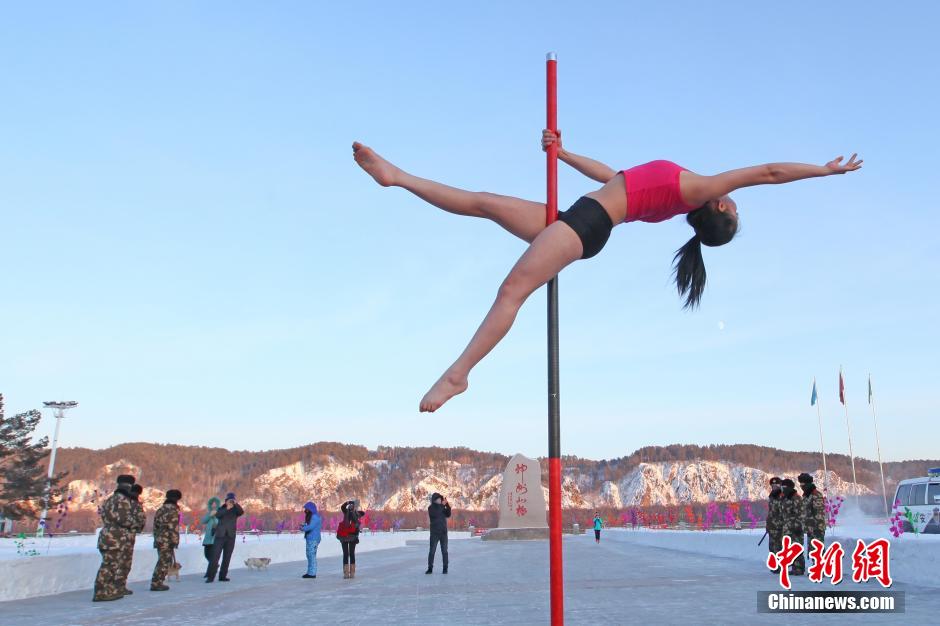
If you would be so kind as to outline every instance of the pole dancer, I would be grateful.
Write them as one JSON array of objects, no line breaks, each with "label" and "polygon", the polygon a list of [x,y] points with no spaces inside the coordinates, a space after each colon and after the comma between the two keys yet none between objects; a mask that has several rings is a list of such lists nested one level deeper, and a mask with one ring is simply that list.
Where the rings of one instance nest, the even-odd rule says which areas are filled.
[{"label": "pole dancer", "polygon": [[738,229],[738,207],[729,194],[744,187],[788,183],[804,179],[836,175],[858,170],[863,164],[854,153],[845,163],[841,155],[823,165],[796,163],[772,163],[727,171],[716,175],[700,175],[669,161],[659,160],[619,171],[592,159],[570,152],[563,147],[560,134],[553,129],[544,129],[542,136],[542,150],[556,149],[559,159],[603,186],[579,198],[569,209],[558,214],[558,220],[546,227],[544,203],[483,192],[470,192],[418,177],[399,168],[362,143],[353,142],[353,159],[381,186],[404,188],[427,202],[450,213],[488,219],[530,244],[499,287],[494,303],[462,354],[440,377],[419,402],[419,411],[434,412],[452,397],[467,390],[469,373],[508,333],[521,306],[534,291],[576,260],[591,258],[604,248],[613,226],[636,221],[660,222],[682,214],[695,233],[673,257],[676,286],[686,308],[694,308],[699,302],[707,280],[701,246],[721,246],[731,241]]}]

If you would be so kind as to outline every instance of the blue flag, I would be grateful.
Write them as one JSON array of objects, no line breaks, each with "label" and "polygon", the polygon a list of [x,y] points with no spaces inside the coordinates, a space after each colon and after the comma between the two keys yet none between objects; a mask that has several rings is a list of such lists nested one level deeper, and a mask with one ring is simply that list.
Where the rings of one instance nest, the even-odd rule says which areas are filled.
[{"label": "blue flag", "polygon": [[814,379],[811,400],[811,406],[812,406],[816,405],[817,399],[816,381]]}]

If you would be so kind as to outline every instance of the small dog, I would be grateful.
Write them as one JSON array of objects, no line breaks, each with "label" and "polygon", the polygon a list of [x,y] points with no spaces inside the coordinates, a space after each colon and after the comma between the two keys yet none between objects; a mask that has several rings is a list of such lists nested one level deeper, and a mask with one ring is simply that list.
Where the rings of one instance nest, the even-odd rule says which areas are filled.
[{"label": "small dog", "polygon": [[170,565],[168,569],[167,578],[174,576],[177,582],[180,580],[180,571],[182,567],[180,563],[174,561],[174,563]]},{"label": "small dog", "polygon": [[250,569],[266,570],[272,559],[265,557],[260,558],[249,558],[245,560],[245,565]]}]

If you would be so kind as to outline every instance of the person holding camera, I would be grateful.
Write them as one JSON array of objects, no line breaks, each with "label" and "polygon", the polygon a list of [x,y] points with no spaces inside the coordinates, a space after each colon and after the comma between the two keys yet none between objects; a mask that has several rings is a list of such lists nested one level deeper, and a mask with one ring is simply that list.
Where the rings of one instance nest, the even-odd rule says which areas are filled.
[{"label": "person holding camera", "polygon": [[447,519],[451,517],[451,508],[446,497],[439,493],[432,493],[431,498],[431,503],[428,509],[430,533],[430,542],[428,558],[428,566],[425,574],[432,574],[433,566],[437,545],[440,544],[443,564],[442,574],[448,574],[448,548]]},{"label": "person holding camera", "polygon": [[[206,575],[206,583],[213,583],[218,570],[220,582],[229,582],[228,571],[236,539],[236,526],[237,518],[244,514],[243,508],[238,504],[234,493],[228,493],[223,504],[215,514],[218,523],[214,530],[212,559],[209,564]],[[219,570],[219,563],[220,555],[223,559]]]},{"label": "person holding camera", "polygon": [[343,514],[343,519],[336,531],[336,537],[341,543],[343,554],[343,565],[344,579],[351,579],[355,577],[356,570],[355,547],[359,543],[360,519],[366,514],[359,509],[359,500],[349,500],[341,505],[341,510]]}]

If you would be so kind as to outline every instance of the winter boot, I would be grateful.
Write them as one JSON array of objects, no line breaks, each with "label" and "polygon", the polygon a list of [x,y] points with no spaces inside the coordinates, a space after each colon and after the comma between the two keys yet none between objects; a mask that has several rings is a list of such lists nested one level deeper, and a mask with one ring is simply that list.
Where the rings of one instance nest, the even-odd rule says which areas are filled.
[{"label": "winter boot", "polygon": [[425,572],[426,575],[428,575],[432,574],[433,570],[431,566],[429,566]]},{"label": "winter boot", "polygon": [[343,567],[343,578],[345,579],[349,579],[350,577],[350,567],[348,564],[344,564]]},{"label": "winter boot", "polygon": [[168,586],[164,584],[151,584],[150,590],[153,591],[165,591],[170,590]]},{"label": "winter boot", "polygon": [[126,596],[127,595],[132,595],[133,593],[133,591],[127,588],[125,588],[124,590],[123,588],[122,594]]},{"label": "winter boot", "polygon": [[350,578],[355,578],[356,570],[356,565],[354,564],[350,564]]},{"label": "winter boot", "polygon": [[113,601],[121,599],[124,597],[122,593],[118,595],[109,596],[105,595],[95,595],[93,598],[93,602],[100,602]]},{"label": "winter boot", "polygon": [[444,566],[442,572],[442,574],[447,574],[448,572],[448,566]]}]

